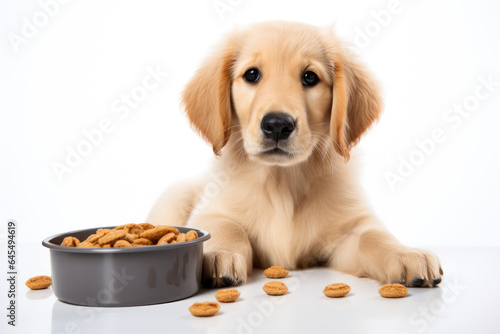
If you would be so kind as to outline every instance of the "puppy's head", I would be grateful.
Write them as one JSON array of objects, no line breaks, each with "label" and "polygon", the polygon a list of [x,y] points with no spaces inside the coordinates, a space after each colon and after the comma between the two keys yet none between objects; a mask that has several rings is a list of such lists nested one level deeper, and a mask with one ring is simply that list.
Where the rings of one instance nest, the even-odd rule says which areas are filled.
[{"label": "puppy's head", "polygon": [[262,164],[288,166],[307,160],[315,149],[324,150],[326,144],[330,145],[347,160],[350,149],[379,115],[382,107],[377,85],[363,66],[355,61],[352,56],[339,42],[330,30],[299,23],[270,22],[258,24],[244,30],[231,34],[212,56],[208,58],[184,90],[183,99],[186,112],[193,125],[212,146],[215,153],[219,154],[232,135],[238,136],[237,145],[241,145],[249,158]]}]

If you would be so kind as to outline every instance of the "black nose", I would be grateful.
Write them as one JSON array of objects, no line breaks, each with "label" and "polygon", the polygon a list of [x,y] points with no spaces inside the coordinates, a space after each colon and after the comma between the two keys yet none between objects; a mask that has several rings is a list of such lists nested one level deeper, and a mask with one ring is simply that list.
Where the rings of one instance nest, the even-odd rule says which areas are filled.
[{"label": "black nose", "polygon": [[276,113],[272,112],[265,115],[262,120],[261,125],[261,129],[264,134],[267,138],[273,139],[277,141],[283,139],[287,139],[295,128],[295,124],[294,120],[290,115],[283,113]]}]

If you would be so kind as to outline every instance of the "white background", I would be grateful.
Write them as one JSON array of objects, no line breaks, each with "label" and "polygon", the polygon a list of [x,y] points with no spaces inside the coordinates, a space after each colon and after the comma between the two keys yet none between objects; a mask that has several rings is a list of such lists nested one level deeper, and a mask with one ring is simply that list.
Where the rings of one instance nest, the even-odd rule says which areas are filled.
[{"label": "white background", "polygon": [[[498,210],[500,179],[499,123],[500,85],[456,127],[444,119],[447,110],[473,96],[481,77],[500,81],[500,48],[498,42],[500,6],[493,1],[400,1],[399,11],[382,27],[372,14],[387,10],[390,1],[287,1],[233,0],[231,9],[219,16],[212,1],[73,1],[62,5],[48,22],[16,49],[9,40],[14,34],[22,35],[23,26],[37,18],[42,10],[38,1],[12,1],[0,3],[0,221],[18,220],[18,238],[35,244],[51,234],[83,228],[143,221],[157,197],[171,182],[196,176],[209,168],[213,151],[191,129],[179,106],[179,98],[183,87],[213,45],[235,24],[277,19],[301,21],[317,25],[336,24],[337,33],[348,42],[357,42],[358,52],[382,84],[386,105],[382,119],[363,140],[363,183],[378,215],[401,241],[414,246],[440,245],[499,246],[500,214]],[[110,118],[115,126],[81,163],[59,180],[51,167],[54,162],[64,163],[69,148],[74,149],[85,138],[81,131],[95,129],[104,118]],[[401,157],[408,159],[418,148],[414,141],[428,138],[439,127],[447,136],[403,182],[391,189],[384,174],[397,171]],[[123,119],[113,112],[112,103],[142,83],[147,67],[169,72],[163,82]],[[360,44],[359,31],[371,29],[368,43]]]}]

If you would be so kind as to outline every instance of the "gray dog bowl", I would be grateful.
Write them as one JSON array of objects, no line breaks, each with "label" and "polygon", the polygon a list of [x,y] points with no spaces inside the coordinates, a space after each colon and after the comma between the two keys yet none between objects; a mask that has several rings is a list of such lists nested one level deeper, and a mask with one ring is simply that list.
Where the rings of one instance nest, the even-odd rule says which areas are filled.
[{"label": "gray dog bowl", "polygon": [[[62,301],[73,304],[88,306],[133,306],[154,304],[174,301],[189,297],[198,292],[201,283],[203,252],[203,242],[210,238],[210,234],[202,230],[184,227],[177,227],[181,233],[185,233],[190,230],[195,230],[200,237],[196,240],[174,244],[119,248],[82,248],[59,246],[65,237],[72,236],[84,241],[90,235],[95,233],[98,228],[74,231],[56,235],[46,238],[41,244],[50,249],[53,289],[55,296]],[[112,229],[114,227],[101,227]]]}]

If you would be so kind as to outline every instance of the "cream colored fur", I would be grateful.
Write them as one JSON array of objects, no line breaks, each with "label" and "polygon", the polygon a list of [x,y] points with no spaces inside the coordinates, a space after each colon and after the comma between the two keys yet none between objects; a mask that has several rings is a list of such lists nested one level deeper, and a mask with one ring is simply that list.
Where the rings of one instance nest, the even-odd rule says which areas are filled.
[{"label": "cream colored fur", "polygon": [[[401,282],[409,286],[432,286],[440,282],[442,271],[437,257],[430,252],[403,246],[386,230],[370,209],[359,186],[355,163],[355,145],[361,136],[380,115],[382,104],[377,84],[368,72],[338,40],[331,30],[298,23],[267,22],[233,32],[205,62],[186,88],[183,97],[186,112],[193,125],[212,146],[215,153],[219,155],[211,173],[201,180],[176,186],[165,193],[151,211],[148,222],[158,224],[173,222],[207,230],[213,236],[205,245],[203,277],[206,286],[223,286],[244,283],[254,266],[265,267],[276,265],[291,269],[321,264],[355,275],[372,277],[382,283]],[[292,154],[286,157],[261,155],[263,138],[260,125],[263,116],[269,111],[281,111],[292,115],[298,125],[285,145]],[[302,73],[313,70],[321,80],[315,87],[303,87],[301,80]],[[250,84],[241,78],[248,68],[258,68],[262,76],[258,83]]]}]

